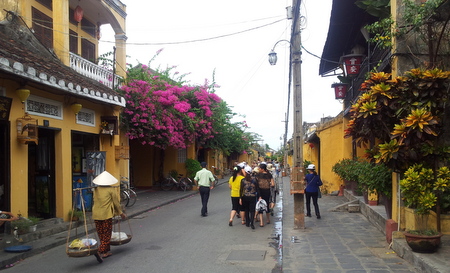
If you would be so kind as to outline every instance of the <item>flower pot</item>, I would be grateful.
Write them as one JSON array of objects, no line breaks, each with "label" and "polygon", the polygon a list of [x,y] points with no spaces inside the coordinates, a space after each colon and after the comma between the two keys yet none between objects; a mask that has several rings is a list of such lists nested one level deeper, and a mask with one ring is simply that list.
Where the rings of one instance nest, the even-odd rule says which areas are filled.
[{"label": "flower pot", "polygon": [[368,201],[369,205],[370,206],[377,206],[378,204],[378,200],[370,200]]},{"label": "flower pot", "polygon": [[37,225],[33,225],[29,227],[29,232],[35,232],[37,229]]},{"label": "flower pot", "polygon": [[440,246],[441,242],[441,238],[444,234],[440,233],[437,235],[418,235],[405,232],[404,234],[407,243],[414,252],[423,253],[432,253],[437,251],[437,250]]}]

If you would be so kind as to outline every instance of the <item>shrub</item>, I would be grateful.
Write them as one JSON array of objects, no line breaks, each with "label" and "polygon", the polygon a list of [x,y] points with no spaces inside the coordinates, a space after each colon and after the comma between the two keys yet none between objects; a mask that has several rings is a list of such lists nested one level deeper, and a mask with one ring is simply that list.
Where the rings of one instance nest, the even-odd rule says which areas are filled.
[{"label": "shrub", "polygon": [[201,163],[196,160],[192,159],[186,159],[185,165],[186,167],[187,173],[187,177],[191,178],[193,180],[197,172],[202,169],[200,164]]}]

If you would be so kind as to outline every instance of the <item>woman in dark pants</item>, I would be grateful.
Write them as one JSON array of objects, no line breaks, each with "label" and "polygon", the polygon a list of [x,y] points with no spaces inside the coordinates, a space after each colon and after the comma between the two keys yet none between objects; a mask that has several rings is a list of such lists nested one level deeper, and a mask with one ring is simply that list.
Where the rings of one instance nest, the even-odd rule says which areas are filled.
[{"label": "woman in dark pants", "polygon": [[[266,216],[267,224],[270,224],[269,207],[271,199],[271,192],[270,188],[275,186],[275,183],[272,175],[267,169],[267,163],[263,162],[259,164],[259,172],[256,173],[256,179],[258,183],[260,193],[259,197],[260,197],[265,200],[265,201],[268,206],[265,212],[266,212]],[[262,227],[264,226],[263,219],[263,212],[259,213],[260,226]]]},{"label": "woman in dark pants", "polygon": [[323,184],[320,178],[315,170],[315,166],[314,164],[310,164],[307,168],[308,173],[305,177],[305,181],[306,185],[305,191],[306,201],[307,217],[311,217],[311,207],[310,203],[311,199],[312,198],[316,216],[317,216],[317,219],[321,219],[318,203],[318,195],[320,190],[320,186]]},{"label": "woman in dark pants", "polygon": [[240,197],[241,197],[240,201],[239,201],[245,214],[245,222],[246,226],[255,229],[254,224],[256,205],[257,199],[260,195],[258,184],[254,176],[251,175],[252,171],[251,167],[247,166],[246,165],[245,169],[241,169],[242,175],[246,177],[241,181]]},{"label": "woman in dark pants", "polygon": [[96,186],[93,191],[93,195],[94,199],[92,211],[92,217],[94,220],[100,243],[98,251],[96,255],[97,260],[101,262],[103,258],[106,258],[112,255],[110,251],[110,241],[112,233],[112,225],[113,227],[112,218],[115,216],[121,216],[122,220],[126,218],[126,216],[123,212],[120,205],[119,186],[118,180],[105,170],[92,181]]}]

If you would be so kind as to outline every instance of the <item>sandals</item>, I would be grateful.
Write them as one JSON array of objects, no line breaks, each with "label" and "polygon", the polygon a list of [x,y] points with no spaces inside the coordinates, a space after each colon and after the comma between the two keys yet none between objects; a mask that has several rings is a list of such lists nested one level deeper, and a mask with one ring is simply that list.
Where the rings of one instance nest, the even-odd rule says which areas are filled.
[{"label": "sandals", "polygon": [[229,222],[229,226],[230,226],[234,225],[231,223],[234,221],[230,220]]},{"label": "sandals", "polygon": [[242,225],[245,225],[247,223],[245,221],[241,221]]},{"label": "sandals", "polygon": [[111,252],[107,252],[109,253],[100,254],[100,257],[104,259],[109,257],[113,255],[112,254]]}]

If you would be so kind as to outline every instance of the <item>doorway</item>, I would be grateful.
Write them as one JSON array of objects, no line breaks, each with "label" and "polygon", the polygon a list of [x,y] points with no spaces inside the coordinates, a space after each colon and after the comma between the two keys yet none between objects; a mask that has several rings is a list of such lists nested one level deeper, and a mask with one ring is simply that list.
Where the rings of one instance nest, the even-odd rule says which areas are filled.
[{"label": "doorway", "polygon": [[56,217],[56,201],[55,178],[55,131],[53,130],[43,128],[39,128],[39,144],[31,143],[28,144],[28,197],[28,215],[46,219]]}]

